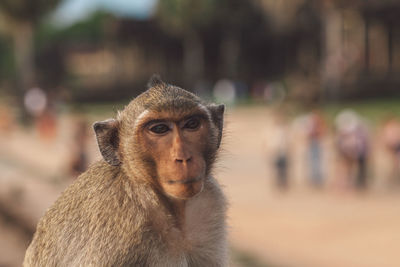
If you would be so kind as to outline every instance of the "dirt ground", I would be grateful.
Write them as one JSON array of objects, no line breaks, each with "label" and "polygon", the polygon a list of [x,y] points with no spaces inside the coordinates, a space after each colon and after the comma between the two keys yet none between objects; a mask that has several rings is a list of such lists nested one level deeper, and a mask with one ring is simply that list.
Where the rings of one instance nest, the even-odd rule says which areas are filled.
[{"label": "dirt ground", "polygon": [[[363,193],[357,193],[347,189],[340,189],[333,186],[336,176],[332,140],[324,140],[325,155],[323,163],[328,186],[320,190],[312,190],[307,183],[307,164],[302,137],[295,133],[291,136],[294,147],[292,152],[291,186],[287,192],[274,191],[274,174],[268,151],[269,134],[272,130],[271,115],[269,110],[254,108],[231,111],[228,115],[226,149],[218,176],[231,202],[230,219],[232,243],[237,247],[249,252],[275,266],[320,267],[353,267],[400,266],[400,258],[398,254],[400,247],[400,210],[398,206],[400,199],[400,192],[388,192],[382,189],[380,183],[385,179],[372,176],[371,189]],[[376,176],[384,171],[375,171]]]},{"label": "dirt ground", "polygon": [[[398,254],[400,247],[400,192],[383,190],[379,185],[380,177],[371,177],[374,181],[372,188],[365,193],[356,193],[347,189],[338,189],[333,186],[336,174],[334,164],[334,156],[331,138],[324,140],[324,162],[327,186],[319,190],[312,190],[306,181],[307,175],[307,164],[304,147],[304,141],[299,133],[291,136],[293,144],[289,189],[283,193],[274,188],[274,173],[268,148],[270,134],[273,130],[271,111],[265,108],[227,108],[226,130],[222,152],[214,174],[223,186],[230,203],[229,215],[230,237],[232,247],[254,257],[268,266],[305,267],[353,267],[400,266],[400,258]],[[16,131],[0,139],[0,199],[9,199],[21,193],[24,199],[35,199],[24,209],[31,220],[36,220],[53,200],[55,196],[69,181],[62,180],[66,171],[65,162],[68,158],[70,118],[62,117],[59,123],[59,136],[51,143],[38,141],[35,131]],[[14,228],[8,220],[0,219],[0,266],[19,266],[18,262],[22,262],[23,250],[27,244],[26,236]],[[89,149],[90,161],[100,158],[93,138],[91,138]],[[242,264],[233,262],[233,266],[250,266]],[[373,176],[379,176],[379,172],[374,172]],[[379,156],[375,156],[379,160],[383,159]]]}]

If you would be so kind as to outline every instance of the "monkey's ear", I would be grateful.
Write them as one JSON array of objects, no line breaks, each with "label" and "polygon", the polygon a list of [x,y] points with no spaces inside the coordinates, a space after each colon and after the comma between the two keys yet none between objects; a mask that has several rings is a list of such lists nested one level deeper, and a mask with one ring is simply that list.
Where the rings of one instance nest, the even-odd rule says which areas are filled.
[{"label": "monkey's ear", "polygon": [[101,153],[106,162],[107,162],[111,165],[116,166],[121,163],[120,158],[118,154],[119,141],[118,126],[118,121],[115,119],[109,119],[104,121],[96,122],[93,126],[95,132],[98,145]]},{"label": "monkey's ear", "polygon": [[157,74],[153,74],[149,80],[147,84],[147,87],[150,88],[155,87],[159,85],[164,85],[164,83],[161,79],[161,77]]},{"label": "monkey's ear", "polygon": [[217,147],[219,148],[221,142],[223,129],[223,114],[224,116],[225,105],[223,104],[218,105],[212,104],[208,106],[208,107],[211,112],[213,122],[214,122],[218,130],[218,140]]}]

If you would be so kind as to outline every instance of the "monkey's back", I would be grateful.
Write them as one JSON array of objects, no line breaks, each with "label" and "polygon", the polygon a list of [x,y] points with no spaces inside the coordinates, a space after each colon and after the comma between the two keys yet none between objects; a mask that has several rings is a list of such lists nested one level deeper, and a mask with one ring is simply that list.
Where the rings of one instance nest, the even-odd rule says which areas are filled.
[{"label": "monkey's back", "polygon": [[27,250],[23,266],[124,266],[128,262],[145,262],[145,255],[149,253],[153,247],[150,243],[153,238],[146,238],[146,231],[135,232],[135,229],[146,229],[146,221],[142,214],[144,207],[135,199],[134,186],[130,180],[121,172],[119,167],[113,167],[101,161],[94,164],[71,185],[67,188],[39,222],[32,242]]}]

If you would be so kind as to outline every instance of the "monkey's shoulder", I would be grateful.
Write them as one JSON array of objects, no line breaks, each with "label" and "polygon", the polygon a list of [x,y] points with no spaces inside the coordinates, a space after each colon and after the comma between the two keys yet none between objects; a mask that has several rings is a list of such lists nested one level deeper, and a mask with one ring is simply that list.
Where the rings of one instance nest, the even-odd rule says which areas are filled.
[{"label": "monkey's shoulder", "polygon": [[79,176],[60,196],[46,214],[44,218],[49,217],[54,220],[59,216],[63,218],[71,218],[75,219],[64,223],[74,224],[74,222],[79,222],[85,218],[94,219],[93,216],[98,220],[103,219],[111,220],[108,216],[107,211],[115,213],[120,216],[119,211],[123,210],[129,206],[131,210],[130,214],[134,214],[137,203],[130,203],[135,202],[131,188],[134,187],[131,180],[123,174],[119,166],[112,166],[103,161],[98,161],[90,166],[88,170]]},{"label": "monkey's shoulder", "polygon": [[[108,166],[101,162],[96,162],[72,184],[67,188],[39,221],[35,235],[27,253],[29,262],[29,257],[36,259],[42,259],[42,263],[47,263],[49,267],[56,263],[65,266],[72,266],[76,263],[97,266],[106,264],[113,265],[120,259],[126,259],[130,257],[132,262],[140,262],[140,259],[131,258],[137,256],[142,257],[151,246],[146,244],[144,229],[147,221],[143,214],[143,208],[137,199],[131,196],[135,193],[129,192],[127,188],[132,187],[131,181],[116,167]],[[136,250],[136,254],[131,253]]]}]

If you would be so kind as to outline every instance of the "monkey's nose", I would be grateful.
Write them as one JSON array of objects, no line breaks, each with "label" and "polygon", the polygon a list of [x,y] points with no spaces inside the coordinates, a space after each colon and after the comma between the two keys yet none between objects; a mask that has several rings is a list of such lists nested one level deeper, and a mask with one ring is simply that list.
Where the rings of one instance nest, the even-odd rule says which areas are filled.
[{"label": "monkey's nose", "polygon": [[176,162],[179,163],[185,164],[189,163],[192,159],[192,156],[187,156],[189,157],[180,157],[175,159]]}]

